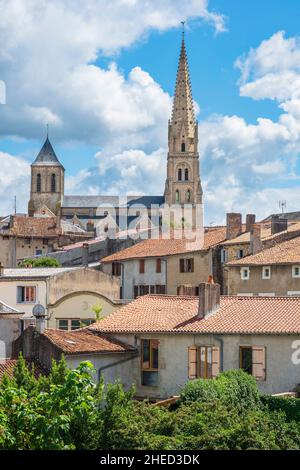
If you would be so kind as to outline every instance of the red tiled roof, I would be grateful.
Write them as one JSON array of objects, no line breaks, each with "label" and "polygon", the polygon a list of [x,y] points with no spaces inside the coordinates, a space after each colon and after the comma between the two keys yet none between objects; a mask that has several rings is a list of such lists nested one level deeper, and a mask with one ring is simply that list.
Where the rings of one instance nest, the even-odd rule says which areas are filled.
[{"label": "red tiled roof", "polygon": [[20,237],[45,238],[54,237],[59,235],[61,233],[60,229],[57,225],[57,221],[56,217],[39,217],[17,216],[13,216],[12,220],[12,228],[8,231],[12,234],[16,234]]},{"label": "red tiled roof", "polygon": [[[13,373],[17,363],[17,359],[4,359],[0,360],[0,379],[5,375],[6,375],[11,378],[13,377]],[[39,363],[31,361],[26,361],[26,362],[30,369],[34,364],[34,370],[36,378],[40,375],[44,375],[47,373]]]},{"label": "red tiled roof", "polygon": [[213,228],[207,229],[204,234],[204,240],[200,233],[200,235],[197,241],[182,238],[178,239],[173,238],[169,239],[151,239],[145,240],[134,245],[102,259],[101,262],[108,263],[114,261],[118,261],[135,258],[158,257],[176,255],[178,254],[205,250],[223,241],[226,237],[226,227],[219,227],[214,229]]},{"label": "red tiled roof", "polygon": [[198,297],[192,297],[157,295],[147,295],[141,297],[112,313],[100,321],[88,327],[92,331],[98,331],[102,333],[170,333],[244,334],[300,334],[300,298],[294,297],[252,297],[222,296],[219,309],[202,320],[197,318],[198,304]]},{"label": "red tiled roof", "polygon": [[276,245],[265,249],[253,255],[250,255],[238,260],[227,263],[228,266],[239,266],[264,265],[287,264],[296,264],[300,263],[300,237],[297,237],[290,240],[279,243]]},{"label": "red tiled roof", "polygon": [[133,347],[106,335],[95,334],[86,328],[72,331],[67,331],[51,329],[47,329],[43,334],[52,343],[56,346],[63,352],[69,355],[74,354],[93,353],[119,353],[136,351]]}]

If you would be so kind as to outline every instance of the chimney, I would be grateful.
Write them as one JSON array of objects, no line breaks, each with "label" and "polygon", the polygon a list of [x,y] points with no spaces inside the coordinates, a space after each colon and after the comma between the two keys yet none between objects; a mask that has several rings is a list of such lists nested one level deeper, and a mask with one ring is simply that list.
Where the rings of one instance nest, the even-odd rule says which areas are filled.
[{"label": "chimney", "polygon": [[263,246],[262,247],[261,232],[261,225],[259,224],[254,224],[251,226],[250,235],[250,254],[254,254],[262,250]]},{"label": "chimney", "polygon": [[45,329],[46,321],[46,311],[44,307],[44,306],[39,303],[33,307],[32,313],[36,320],[36,329],[40,334],[44,333]]},{"label": "chimney", "polygon": [[288,222],[286,218],[281,218],[277,215],[272,215],[271,222],[271,234],[273,235],[283,231],[287,230]]},{"label": "chimney", "polygon": [[255,224],[256,219],[256,215],[254,214],[247,214],[246,217],[246,232],[250,232],[251,230],[251,226]]},{"label": "chimney", "polygon": [[88,220],[86,227],[87,228],[87,232],[93,232],[95,231],[94,222],[92,220]]},{"label": "chimney", "polygon": [[205,318],[208,314],[212,313],[219,308],[220,304],[220,284],[199,283],[199,296],[198,313],[197,318],[201,319]]},{"label": "chimney", "polygon": [[233,239],[242,233],[242,217],[240,213],[228,213],[227,216],[226,228],[227,228],[226,232],[226,236],[227,240]]},{"label": "chimney", "polygon": [[83,243],[82,246],[82,265],[85,267],[89,266],[88,265],[89,251],[89,247],[88,243]]}]

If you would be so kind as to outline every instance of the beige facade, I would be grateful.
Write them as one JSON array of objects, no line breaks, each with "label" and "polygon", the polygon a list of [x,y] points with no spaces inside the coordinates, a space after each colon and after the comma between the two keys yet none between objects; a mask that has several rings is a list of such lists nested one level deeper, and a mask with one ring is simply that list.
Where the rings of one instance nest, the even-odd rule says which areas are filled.
[{"label": "beige facade", "polygon": [[[231,295],[247,294],[256,295],[273,295],[277,296],[300,295],[300,277],[295,277],[293,270],[294,265],[290,264],[289,265],[253,266],[247,266],[246,264],[242,266],[229,266],[226,268],[228,281],[228,294]],[[247,270],[249,274],[246,280],[244,272]],[[267,269],[268,269],[269,275],[265,275]]]},{"label": "beige facade", "polygon": [[[4,275],[0,277],[0,298],[9,305],[26,313],[27,318],[31,316],[34,305],[39,302],[46,308],[48,319],[48,326],[56,329],[59,320],[90,320],[95,319],[95,314],[91,308],[96,305],[101,305],[103,317],[120,306],[117,302],[119,296],[119,280],[98,271],[86,268],[79,268],[71,269],[63,268],[49,269],[45,268],[37,269],[18,269],[4,270]],[[73,327],[69,321],[68,328]]]}]

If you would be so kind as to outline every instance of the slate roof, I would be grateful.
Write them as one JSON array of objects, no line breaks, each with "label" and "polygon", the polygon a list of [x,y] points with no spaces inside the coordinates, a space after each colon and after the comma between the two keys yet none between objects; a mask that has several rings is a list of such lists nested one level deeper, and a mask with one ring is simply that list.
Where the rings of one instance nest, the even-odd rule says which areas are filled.
[{"label": "slate roof", "polygon": [[221,296],[220,308],[203,319],[197,318],[198,304],[198,298],[194,297],[159,295],[145,295],[120,308],[100,321],[88,327],[92,331],[111,334],[148,333],[227,334],[300,334],[300,298],[294,297],[253,297]]},{"label": "slate roof", "polygon": [[253,255],[250,255],[240,259],[227,263],[228,266],[246,266],[275,265],[282,264],[280,265],[293,264],[300,264],[300,237],[297,237],[290,240],[279,243],[269,248],[267,248]]},{"label": "slate roof", "polygon": [[115,353],[136,352],[135,348],[127,344],[103,334],[99,334],[95,332],[90,331],[86,328],[82,328],[74,331],[68,331],[53,329],[46,329],[43,334],[50,342],[67,355],[89,353]]},{"label": "slate roof", "polygon": [[62,164],[60,163],[52,146],[52,145],[49,140],[48,135],[46,139],[46,140],[38,155],[35,160],[32,164],[32,166],[43,166],[47,165],[52,166],[59,166],[63,168]]},{"label": "slate roof", "polygon": [[62,208],[87,208],[110,207],[130,207],[134,205],[140,205],[149,208],[153,205],[160,205],[164,203],[164,196],[112,196],[106,195],[84,196],[76,196],[68,195],[63,197],[62,204]]}]

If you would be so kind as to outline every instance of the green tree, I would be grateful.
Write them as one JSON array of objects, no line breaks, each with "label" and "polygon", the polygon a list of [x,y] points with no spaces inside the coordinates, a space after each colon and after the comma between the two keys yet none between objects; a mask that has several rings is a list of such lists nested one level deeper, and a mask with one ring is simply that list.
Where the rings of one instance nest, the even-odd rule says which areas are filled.
[{"label": "green tree", "polygon": [[30,268],[51,267],[61,267],[61,265],[57,259],[49,257],[40,257],[36,258],[30,258],[26,259],[19,263],[18,267],[22,268],[26,268],[30,267]]}]

